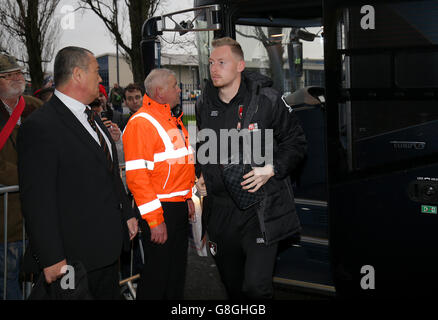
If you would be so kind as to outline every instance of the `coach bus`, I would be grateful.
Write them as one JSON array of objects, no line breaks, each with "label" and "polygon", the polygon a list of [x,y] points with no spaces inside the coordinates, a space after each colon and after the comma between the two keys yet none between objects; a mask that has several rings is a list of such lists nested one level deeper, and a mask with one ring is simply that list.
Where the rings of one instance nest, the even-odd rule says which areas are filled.
[{"label": "coach bus", "polygon": [[300,241],[284,244],[279,256],[273,282],[344,297],[382,297],[427,295],[438,282],[438,212],[438,1],[412,1],[270,0],[194,0],[193,8],[150,18],[143,25],[142,55],[146,74],[159,64],[160,37],[166,32],[174,32],[177,37],[193,31],[198,54],[200,86],[209,77],[208,60],[211,41],[217,37],[229,36],[238,40],[243,47],[247,68],[270,76],[288,106],[294,109],[302,124],[308,140],[308,156],[302,167],[292,174],[295,187],[296,204],[303,228]]}]

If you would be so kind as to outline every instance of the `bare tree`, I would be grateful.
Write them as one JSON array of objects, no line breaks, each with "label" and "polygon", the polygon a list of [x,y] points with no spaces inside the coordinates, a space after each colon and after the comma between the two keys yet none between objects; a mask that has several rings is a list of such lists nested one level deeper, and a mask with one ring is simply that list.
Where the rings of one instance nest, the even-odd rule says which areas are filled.
[{"label": "bare tree", "polygon": [[197,49],[197,43],[195,37],[195,32],[189,32],[183,35],[179,35],[175,32],[171,33],[166,34],[159,36],[161,44],[161,48],[162,52],[171,53],[176,53],[190,55],[196,55]]},{"label": "bare tree", "polygon": [[263,31],[262,27],[255,27],[254,34],[246,34],[242,32],[235,30],[238,34],[244,37],[256,39],[262,43],[266,50],[268,55],[271,73],[270,75],[273,81],[273,87],[283,92],[284,88],[284,66],[283,56],[284,50],[281,41],[277,40],[277,38],[271,36],[275,35],[282,34],[282,27],[267,27],[267,34]]},{"label": "bare tree", "polygon": [[2,29],[0,43],[1,51],[16,55],[18,60],[26,64],[30,74],[32,85],[32,89],[35,90],[41,87],[44,79],[44,69],[43,64],[51,61],[53,56],[54,48],[54,44],[59,33],[59,29],[55,25],[53,17],[56,8],[61,0],[2,0],[2,4],[0,8],[0,25]]},{"label": "bare tree", "polygon": [[[141,51],[140,44],[142,37],[141,31],[144,21],[148,18],[153,16],[161,0],[126,0],[122,1],[114,0],[79,0],[79,8],[92,10],[103,22],[114,38],[117,43],[122,49],[123,56],[129,61],[135,82],[141,83],[145,78],[141,57]],[[131,43],[124,39],[122,35],[122,25],[119,18],[120,14],[119,2],[122,2],[128,9],[129,22],[130,26]]]}]

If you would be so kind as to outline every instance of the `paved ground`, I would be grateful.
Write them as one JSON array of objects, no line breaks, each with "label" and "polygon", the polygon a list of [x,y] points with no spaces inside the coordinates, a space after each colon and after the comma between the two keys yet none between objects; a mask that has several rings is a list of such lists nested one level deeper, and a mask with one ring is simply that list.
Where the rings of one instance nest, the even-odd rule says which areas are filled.
[{"label": "paved ground", "polygon": [[227,299],[227,294],[221,282],[217,267],[209,251],[207,257],[199,257],[194,248],[190,247],[189,250],[187,272],[186,278],[185,299],[188,300],[222,300]]},{"label": "paved ground", "polygon": [[[189,301],[198,300],[210,301],[219,300],[227,300],[227,295],[225,289],[221,281],[217,267],[213,258],[207,249],[207,257],[200,257],[194,248],[189,245],[188,264],[186,278],[186,285],[184,295],[184,299]],[[274,284],[274,300],[304,300],[327,299],[327,297],[299,291],[295,288],[286,285]],[[131,299],[128,295],[127,299]]]},{"label": "paved ground", "polygon": [[[221,282],[217,267],[209,251],[207,257],[199,257],[194,248],[189,248],[188,265],[186,278],[185,299],[188,300],[223,300],[227,299],[227,295],[223,285]],[[327,299],[327,297],[309,293],[305,293],[289,286],[274,284],[274,300],[304,300]]]}]

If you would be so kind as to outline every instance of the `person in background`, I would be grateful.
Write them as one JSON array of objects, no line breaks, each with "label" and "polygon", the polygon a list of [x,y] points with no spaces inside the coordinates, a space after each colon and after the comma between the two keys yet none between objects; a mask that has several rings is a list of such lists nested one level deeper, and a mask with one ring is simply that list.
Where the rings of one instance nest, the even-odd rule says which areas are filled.
[{"label": "person in background", "polygon": [[99,84],[99,96],[98,98],[100,101],[104,112],[103,117],[107,120],[109,120],[117,124],[119,128],[122,128],[123,122],[123,118],[122,113],[116,110],[113,110],[111,106],[108,102],[108,96],[105,87],[101,84]]},{"label": "person in background", "polygon": [[[103,106],[103,101],[106,101],[100,98],[96,98],[95,100],[88,105],[91,109],[94,112],[99,116],[106,127],[110,133],[115,143],[118,157],[119,161],[119,166],[124,166],[124,156],[122,139],[121,135],[121,131],[117,124],[108,119],[108,114],[105,110]],[[123,182],[125,186],[125,178],[122,176]]]},{"label": "person in background", "polygon": [[42,88],[35,91],[34,96],[44,102],[46,102],[50,100],[53,95],[55,89],[53,88],[55,87],[48,87],[46,88]]},{"label": "person in background", "polygon": [[[11,56],[0,54],[0,184],[6,186],[18,185],[17,158],[17,149],[16,144],[18,131],[21,125],[33,111],[40,107],[42,103],[39,99],[28,96],[23,96],[25,85],[25,79],[21,68],[17,63],[15,58]],[[6,297],[4,297],[4,268],[5,264],[4,247],[4,206],[0,205],[0,299],[22,299],[21,287],[19,283],[19,275],[23,253],[23,222],[19,197],[19,193],[10,193],[8,197],[7,249],[7,286]]]},{"label": "person in background", "polygon": [[113,109],[121,113],[123,113],[122,103],[123,97],[123,88],[118,85],[118,83],[114,83],[114,85],[111,91],[110,92],[110,103]]},{"label": "person in background", "polygon": [[53,88],[55,87],[53,79],[53,76],[52,75],[48,75],[44,78],[42,86],[42,89],[49,88]]},{"label": "person in background", "polygon": [[133,83],[132,83],[125,87],[124,94],[124,101],[129,110],[129,114],[124,114],[121,129],[123,131],[127,123],[134,113],[135,113],[139,110],[142,105],[143,99],[143,90],[141,86],[137,84]]},{"label": "person in background", "polygon": [[[99,115],[102,121],[107,128],[116,144],[121,144],[121,131],[118,125],[110,119],[109,118],[107,110],[105,110],[104,106],[103,101],[106,101],[100,98],[96,98],[94,101],[89,104],[89,106],[93,112],[94,111],[97,115]],[[123,150],[119,156],[120,159],[120,155],[123,156]]]},{"label": "person in background", "polygon": [[[126,125],[133,114],[139,110],[142,105],[143,93],[143,88],[138,84],[132,83],[125,87],[124,94],[124,100],[125,104],[129,109],[129,113],[124,113],[121,129],[123,131]],[[135,241],[132,248],[133,250],[133,264],[132,273],[136,274],[142,271],[143,265],[138,241]],[[121,258],[121,272],[123,279],[131,276],[131,252],[123,252]],[[126,186],[126,174],[124,157],[123,150],[119,155],[119,162],[122,169],[122,180],[129,194],[132,199],[132,194]],[[119,143],[116,141],[117,150],[119,151]],[[134,210],[138,210],[138,209],[134,202]],[[144,227],[139,230],[144,232]],[[124,146],[120,143],[122,150]],[[144,226],[141,222],[140,227]]]}]

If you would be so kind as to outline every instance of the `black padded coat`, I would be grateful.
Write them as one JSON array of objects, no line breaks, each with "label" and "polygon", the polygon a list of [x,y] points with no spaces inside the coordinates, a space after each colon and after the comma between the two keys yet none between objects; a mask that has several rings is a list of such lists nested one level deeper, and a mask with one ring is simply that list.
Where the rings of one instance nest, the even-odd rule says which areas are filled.
[{"label": "black padded coat", "polygon": [[[296,212],[290,174],[305,157],[307,150],[307,144],[304,132],[293,110],[283,102],[281,96],[272,86],[272,80],[258,73],[243,71],[242,76],[242,84],[238,94],[243,90],[246,96],[242,100],[245,105],[244,116],[242,120],[242,128],[256,127],[264,137],[264,130],[273,129],[273,162],[275,174],[263,187],[264,193],[264,199],[259,203],[256,210],[266,246],[291,236],[300,231],[300,223]],[[218,101],[218,91],[209,80],[196,106],[196,116],[198,130],[209,128],[218,128],[218,115],[224,107]],[[209,198],[221,193],[224,189],[220,173],[220,166],[216,164],[199,164],[199,156],[197,152],[197,160],[196,171],[198,177],[202,173],[205,181]],[[236,115],[236,123],[228,119],[219,125],[223,129],[234,129],[238,120]],[[201,141],[197,145],[198,150],[205,141]]]}]

